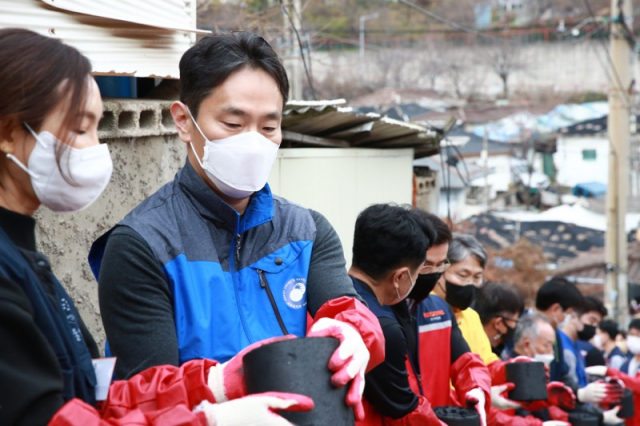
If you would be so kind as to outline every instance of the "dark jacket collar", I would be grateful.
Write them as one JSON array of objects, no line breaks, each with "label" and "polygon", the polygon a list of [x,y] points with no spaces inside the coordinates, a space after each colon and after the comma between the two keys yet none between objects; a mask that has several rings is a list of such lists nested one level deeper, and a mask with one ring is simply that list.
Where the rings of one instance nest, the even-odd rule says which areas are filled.
[{"label": "dark jacket collar", "polygon": [[253,194],[245,212],[242,216],[218,196],[197,173],[188,160],[184,167],[179,171],[177,179],[180,187],[190,200],[200,215],[231,230],[240,234],[251,228],[272,220],[274,211],[273,204],[273,198],[268,184],[261,190]]},{"label": "dark jacket collar", "polygon": [[14,244],[20,248],[31,251],[36,251],[35,226],[36,222],[31,216],[23,215],[0,207],[0,226],[9,237]]}]

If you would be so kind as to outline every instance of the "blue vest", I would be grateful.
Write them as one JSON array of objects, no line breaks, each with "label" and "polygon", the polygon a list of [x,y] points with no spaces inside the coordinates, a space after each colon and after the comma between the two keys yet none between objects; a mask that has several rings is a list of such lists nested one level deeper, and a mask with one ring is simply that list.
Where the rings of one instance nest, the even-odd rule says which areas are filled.
[{"label": "blue vest", "polygon": [[89,350],[82,334],[78,320],[80,316],[75,307],[71,298],[56,278],[51,276],[56,298],[48,296],[42,284],[19,249],[11,241],[6,233],[0,228],[0,275],[20,285],[26,294],[33,309],[33,316],[36,325],[47,340],[60,365],[63,384],[62,397],[65,402],[73,398],[79,398],[88,403],[95,405],[95,391],[96,379]]},{"label": "blue vest", "polygon": [[[302,336],[306,335],[307,303],[307,280],[316,227],[310,211],[272,194],[268,185],[254,195],[242,216],[221,200],[205,183],[188,162],[174,179],[134,209],[119,224],[133,229],[145,240],[162,266],[172,293],[180,363],[193,359],[208,358],[225,362],[251,343],[287,333]],[[94,242],[88,258],[95,276],[99,276],[100,265],[110,231]]]},{"label": "blue vest", "polygon": [[563,347],[570,350],[574,353],[576,360],[576,375],[578,379],[578,383],[580,387],[584,387],[588,384],[585,369],[585,365],[584,358],[581,353],[580,349],[577,343],[573,341],[563,332],[559,331],[557,334],[560,336],[562,343]]},{"label": "blue vest", "polygon": [[564,334],[557,330],[556,331],[556,339],[554,343],[554,359],[550,365],[549,370],[549,381],[563,381],[563,378],[568,374],[569,370],[568,366],[564,360],[564,347],[561,335]]}]

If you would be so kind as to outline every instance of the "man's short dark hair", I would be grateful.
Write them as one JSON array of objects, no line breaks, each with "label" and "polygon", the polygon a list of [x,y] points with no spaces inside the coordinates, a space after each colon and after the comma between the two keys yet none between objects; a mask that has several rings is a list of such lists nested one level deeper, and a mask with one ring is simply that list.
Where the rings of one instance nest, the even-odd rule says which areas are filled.
[{"label": "man's short dark hair", "polygon": [[597,312],[603,318],[607,316],[608,312],[607,308],[604,306],[603,302],[596,298],[592,296],[585,296],[583,303],[579,309],[577,309],[579,316],[589,312]]},{"label": "man's short dark hair", "polygon": [[360,213],[356,221],[355,227],[352,264],[374,279],[381,279],[394,269],[404,266],[408,266],[412,269],[417,269],[425,260],[426,252],[436,234],[432,226],[422,215],[416,214],[415,210],[391,204],[377,204],[369,207]]},{"label": "man's short dark hair", "polygon": [[417,213],[423,216],[430,222],[435,230],[436,234],[435,238],[432,242],[432,246],[438,246],[443,244],[447,244],[451,243],[453,236],[451,231],[448,225],[440,218],[436,215],[425,211],[424,210],[416,209]]},{"label": "man's short dark hair", "polygon": [[288,98],[289,84],[285,68],[270,44],[261,36],[246,32],[217,33],[205,37],[185,52],[179,63],[181,88],[180,95],[180,100],[188,106],[195,118],[197,118],[200,104],[206,98],[233,73],[247,67],[264,70],[276,81],[285,104]]},{"label": "man's short dark hair", "polygon": [[511,316],[515,314],[518,315],[525,309],[525,300],[521,293],[514,287],[508,284],[496,282],[489,282],[481,288],[476,297],[474,304],[474,308],[479,315],[483,325],[489,323],[493,318],[507,315]]},{"label": "man's short dark hair", "polygon": [[615,340],[616,337],[619,333],[619,328],[618,323],[612,320],[602,320],[598,325],[598,329],[599,329],[604,332],[605,332],[609,335],[610,339]]},{"label": "man's short dark hair", "polygon": [[564,311],[570,308],[579,309],[584,301],[584,298],[578,289],[575,284],[562,277],[553,277],[542,285],[538,291],[536,297],[536,309],[543,311],[547,311],[554,303],[559,303]]},{"label": "man's short dark hair", "polygon": [[634,318],[630,323],[628,328],[629,330],[632,329],[632,328],[637,330],[640,331],[640,318]]}]

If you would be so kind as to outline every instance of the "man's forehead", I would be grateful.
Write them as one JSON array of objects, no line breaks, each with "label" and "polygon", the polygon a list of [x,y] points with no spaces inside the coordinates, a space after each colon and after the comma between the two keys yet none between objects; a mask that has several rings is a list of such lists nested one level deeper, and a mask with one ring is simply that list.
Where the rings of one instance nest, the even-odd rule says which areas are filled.
[{"label": "man's forehead", "polygon": [[437,264],[442,262],[446,260],[447,256],[448,248],[448,244],[441,244],[441,245],[430,247],[427,251],[425,261],[433,264]]},{"label": "man's forehead", "polygon": [[230,114],[244,117],[255,116],[273,118],[281,118],[282,114],[281,109],[276,106],[260,105],[254,105],[235,102],[231,102],[229,103],[225,103],[218,106],[219,111]]}]

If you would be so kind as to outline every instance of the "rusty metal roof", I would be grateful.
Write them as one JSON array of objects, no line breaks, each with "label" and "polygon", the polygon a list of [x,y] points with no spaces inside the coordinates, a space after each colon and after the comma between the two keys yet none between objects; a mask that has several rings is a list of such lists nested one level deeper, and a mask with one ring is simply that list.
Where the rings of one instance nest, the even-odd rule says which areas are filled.
[{"label": "rusty metal roof", "polygon": [[91,60],[94,73],[101,75],[123,75],[139,77],[157,77],[178,79],[179,75],[178,64],[182,55],[192,44],[195,39],[194,33],[199,33],[195,26],[195,0],[156,0],[147,2],[138,0],[111,0],[107,2],[75,0],[0,0],[0,28],[11,27],[26,28],[46,36],[58,38],[79,50]]},{"label": "rusty metal roof", "polygon": [[343,106],[347,102],[340,99],[323,101],[291,101],[286,105],[282,124],[283,132],[283,142],[292,146],[303,145],[343,147],[396,148],[414,148],[416,152],[416,158],[437,153],[440,136],[430,127],[396,120],[374,113],[363,114],[355,112],[352,108]]}]

